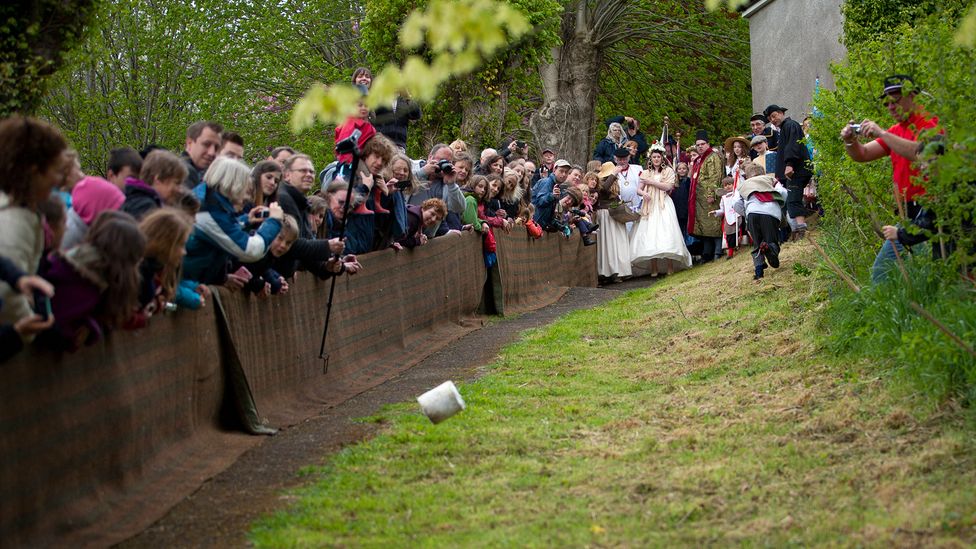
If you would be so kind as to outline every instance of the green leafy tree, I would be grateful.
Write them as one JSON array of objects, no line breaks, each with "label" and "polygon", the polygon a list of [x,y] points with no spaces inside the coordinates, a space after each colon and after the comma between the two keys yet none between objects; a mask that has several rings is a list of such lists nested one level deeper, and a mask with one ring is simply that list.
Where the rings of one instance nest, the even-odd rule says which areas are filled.
[{"label": "green leafy tree", "polygon": [[[494,57],[510,43],[525,35],[531,28],[524,15],[510,4],[493,0],[434,0],[423,10],[412,11],[401,26],[398,38],[402,50],[413,53],[403,59],[402,64],[388,63],[375,76],[369,93],[363,100],[370,109],[391,103],[398,95],[410,97],[426,104],[435,99],[442,87],[452,79],[469,75],[480,68],[485,61]],[[360,93],[352,85],[339,83],[328,86],[324,84],[313,86],[292,113],[292,126],[297,130],[308,127],[316,122],[339,123],[355,112]]]},{"label": "green leafy tree", "polygon": [[[575,162],[589,160],[598,127],[602,138],[604,125],[596,120],[596,104],[603,93],[617,96],[644,97],[658,89],[664,90],[669,86],[678,93],[658,102],[651,109],[633,110],[626,114],[639,115],[643,112],[653,119],[670,105],[689,104],[688,123],[704,120],[714,125],[726,113],[746,113],[752,100],[747,87],[728,89],[728,81],[743,83],[748,77],[748,31],[744,20],[723,11],[709,12],[703,3],[592,0],[572,3],[561,18],[561,46],[553,50],[551,60],[539,67],[543,88],[543,104],[530,120],[537,141]],[[683,65],[691,70],[690,74],[667,70],[666,63],[676,57],[684,57]],[[628,83],[618,88],[603,87],[607,78]],[[661,68],[641,69],[641,63],[659,64]]]},{"label": "green leafy tree", "polygon": [[[423,120],[427,132],[413,132],[414,139],[447,140],[460,137],[480,147],[498,145],[502,137],[514,137],[535,143],[538,149],[549,146],[580,162],[588,158],[596,137],[603,137],[603,118],[623,112],[653,123],[658,132],[661,119],[667,114],[686,133],[697,126],[732,132],[743,131],[750,106],[747,23],[727,11],[708,12],[703,1],[689,5],[673,1],[658,3],[633,0],[622,2],[510,2],[528,16],[534,30],[472,75],[456,79],[443,88],[435,104],[457,106],[432,112]],[[403,52],[397,45],[398,28],[389,22],[401,21],[412,6],[401,0],[372,0],[367,3],[363,31],[364,47],[373,59],[400,62]]]},{"label": "green leafy tree", "polygon": [[[549,55],[550,48],[558,43],[558,18],[564,6],[557,0],[532,1],[515,0],[507,2],[524,14],[532,27],[532,31],[497,54],[476,72],[451,79],[441,89],[433,104],[457,108],[428,109],[419,127],[422,131],[413,133],[408,149],[421,156],[436,141],[449,141],[459,137],[478,147],[496,146],[504,134],[524,138],[532,137],[526,130],[528,117],[541,91],[535,72],[536,66]],[[390,22],[402,22],[412,9],[422,9],[427,3],[409,3],[398,0],[371,0],[366,3],[366,13],[363,24],[363,45],[373,65],[402,61],[405,53],[399,42],[399,26]]]},{"label": "green leafy tree", "polygon": [[100,4],[84,46],[70,55],[66,67],[55,76],[40,112],[60,125],[78,149],[87,171],[102,172],[109,149],[125,145],[139,148],[150,143],[181,151],[187,125],[199,119],[215,120],[245,137],[247,160],[263,158],[271,147],[287,144],[323,159],[331,155],[330,133],[324,125],[293,136],[288,125],[292,107],[315,80],[346,78],[354,65],[363,62],[356,25],[361,13],[357,4],[316,0],[289,0],[279,3],[245,3],[204,0],[189,3],[173,0],[107,0]]},{"label": "green leafy tree", "polygon": [[702,22],[706,25],[733,32],[737,39],[716,43],[712,48],[691,48],[682,40],[674,42],[638,40],[621,45],[620,50],[607,58],[605,72],[600,84],[594,140],[600,140],[605,134],[606,125],[601,124],[609,117],[624,114],[632,116],[638,120],[649,141],[660,138],[664,116],[670,118],[670,134],[681,133],[683,146],[692,145],[695,129],[707,129],[716,141],[730,136],[749,132],[748,121],[751,111],[751,75],[748,60],[747,27],[739,15],[719,10]]},{"label": "green leafy tree", "polygon": [[859,43],[871,40],[879,36],[891,33],[895,28],[904,23],[909,23],[923,18],[932,13],[940,12],[956,20],[965,8],[971,4],[970,0],[846,0],[841,8],[844,18],[844,42],[849,47],[855,46]]},{"label": "green leafy tree", "polygon": [[34,0],[30,1],[14,0],[0,5],[0,118],[16,112],[31,113],[36,109],[45,91],[47,79],[61,67],[66,53],[83,38],[85,29],[94,12],[95,0]]}]

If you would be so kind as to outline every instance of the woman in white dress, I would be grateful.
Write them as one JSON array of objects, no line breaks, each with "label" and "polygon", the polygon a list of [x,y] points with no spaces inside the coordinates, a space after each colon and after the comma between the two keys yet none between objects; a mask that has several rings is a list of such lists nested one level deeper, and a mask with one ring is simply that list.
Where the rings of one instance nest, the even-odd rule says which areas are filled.
[{"label": "woman in white dress", "polygon": [[676,270],[691,267],[691,258],[680,229],[673,203],[668,193],[676,187],[677,179],[674,171],[664,163],[664,148],[656,142],[650,149],[651,167],[643,172],[638,193],[644,200],[640,210],[641,218],[636,224],[631,235],[631,259],[634,266],[644,268],[649,263],[652,277],[658,275],[658,260],[666,261],[668,275]]},{"label": "woman in white dress", "polygon": [[627,277],[632,276],[630,249],[626,224],[618,221],[611,216],[609,209],[620,204],[620,190],[618,180],[617,169],[613,162],[606,162],[601,167],[598,177],[599,198],[595,210],[596,222],[601,226],[597,232],[598,252],[598,273],[601,279],[612,281],[619,277]]}]

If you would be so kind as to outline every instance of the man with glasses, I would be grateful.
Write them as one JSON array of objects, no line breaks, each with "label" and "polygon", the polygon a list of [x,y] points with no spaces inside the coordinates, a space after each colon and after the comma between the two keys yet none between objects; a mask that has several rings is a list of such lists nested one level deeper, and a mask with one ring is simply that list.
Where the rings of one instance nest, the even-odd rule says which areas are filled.
[{"label": "man with glasses", "polygon": [[806,217],[811,211],[803,205],[804,189],[811,184],[813,174],[808,149],[803,141],[805,137],[801,125],[785,115],[787,109],[774,104],[768,106],[763,113],[770,122],[780,130],[775,173],[777,180],[784,184],[788,192],[786,203],[787,213],[791,221],[792,228],[797,238],[802,238],[807,230]]},{"label": "man with glasses", "polygon": [[[896,190],[895,198],[900,210],[910,219],[917,222],[917,218],[923,214],[923,208],[914,200],[926,192],[924,187],[914,180],[920,172],[912,164],[917,158],[919,133],[938,126],[938,119],[926,113],[922,105],[915,101],[919,91],[910,75],[897,74],[885,78],[881,100],[896,123],[886,130],[873,121],[866,119],[858,125],[853,120],[843,128],[840,136],[851,159],[857,162],[870,162],[886,156],[891,156],[893,178]],[[895,249],[901,252],[905,245],[910,245],[919,240],[901,228],[889,225],[882,228],[885,240],[872,268],[872,281],[876,282],[885,276],[895,258]],[[862,145],[857,139],[859,134],[874,140]]]},{"label": "man with glasses", "polygon": [[[315,181],[314,166],[309,156],[301,153],[296,153],[284,162],[283,179],[278,192],[278,202],[284,213],[295,218],[299,227],[299,237],[292,245],[286,254],[280,257],[279,261],[298,261],[301,269],[316,273],[321,273],[322,262],[328,261],[333,254],[342,254],[346,244],[335,237],[328,240],[318,239],[308,219],[309,205],[307,195]],[[335,190],[329,197],[330,206],[339,201],[338,210],[334,208],[328,222],[331,229],[335,218],[341,219],[342,208],[346,199],[347,184],[343,182],[335,184]],[[352,275],[359,269],[344,258],[345,268]],[[351,262],[355,262],[355,256],[349,256]],[[337,194],[338,189],[342,190],[341,195]]]},{"label": "man with glasses", "polygon": [[716,191],[722,188],[721,180],[725,174],[724,163],[721,158],[712,148],[706,131],[700,130],[696,133],[695,148],[698,156],[691,165],[691,183],[689,187],[688,220],[688,233],[702,242],[702,263],[713,261],[721,251],[721,239],[723,235],[721,221],[709,214],[717,208],[719,201]]},{"label": "man with glasses", "polygon": [[307,194],[311,189],[315,180],[313,163],[308,155],[298,153],[291,157],[285,162],[282,183],[279,187],[278,196],[279,203],[285,213],[294,217],[298,223],[300,231],[299,237],[305,239],[316,238],[307,219],[308,203]]}]

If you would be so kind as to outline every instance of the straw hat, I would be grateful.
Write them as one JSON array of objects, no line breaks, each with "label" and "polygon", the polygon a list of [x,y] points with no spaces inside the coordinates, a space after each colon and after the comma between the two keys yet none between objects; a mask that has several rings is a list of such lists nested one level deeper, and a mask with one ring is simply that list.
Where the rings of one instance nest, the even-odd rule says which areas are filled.
[{"label": "straw hat", "polygon": [[602,164],[600,171],[597,173],[598,178],[602,179],[616,173],[616,165],[612,162],[606,162]]},{"label": "straw hat", "polygon": [[741,143],[743,147],[743,151],[749,151],[751,147],[750,141],[740,136],[735,136],[729,138],[725,140],[724,145],[724,149],[727,154],[732,154],[733,150],[733,144],[737,142]]}]

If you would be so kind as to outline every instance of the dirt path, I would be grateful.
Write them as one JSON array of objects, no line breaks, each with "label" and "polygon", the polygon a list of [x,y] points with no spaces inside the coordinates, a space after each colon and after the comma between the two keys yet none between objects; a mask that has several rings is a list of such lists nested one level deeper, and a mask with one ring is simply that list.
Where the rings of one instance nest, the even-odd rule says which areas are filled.
[{"label": "dirt path", "polygon": [[557,303],[517,317],[494,323],[465,336],[453,345],[432,355],[414,367],[389,381],[274,436],[241,457],[232,467],[210,480],[145,531],[118,546],[123,547],[222,547],[247,545],[246,531],[253,520],[288,503],[282,490],[300,485],[299,471],[303,466],[319,464],[344,447],[369,437],[379,426],[358,422],[354,419],[374,414],[385,404],[407,401],[448,379],[465,380],[477,378],[480,367],[492,361],[503,346],[515,340],[522,331],[551,322],[571,311],[596,306],[616,297],[623,291],[649,286],[655,280],[650,278],[638,278],[615,284],[605,288],[573,288]]}]

